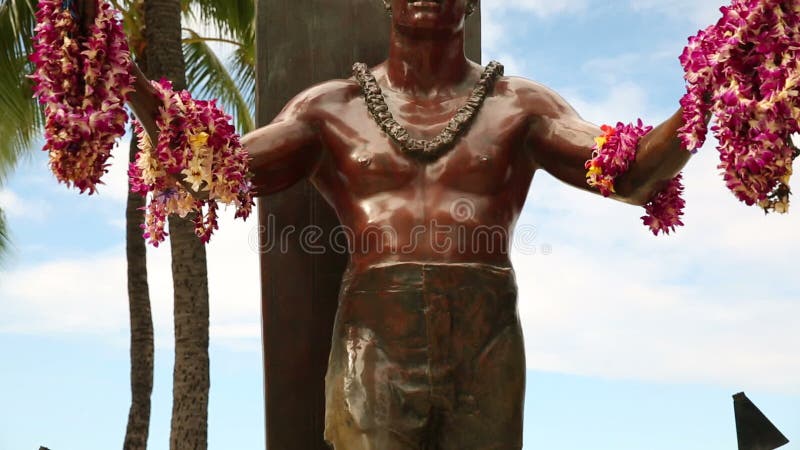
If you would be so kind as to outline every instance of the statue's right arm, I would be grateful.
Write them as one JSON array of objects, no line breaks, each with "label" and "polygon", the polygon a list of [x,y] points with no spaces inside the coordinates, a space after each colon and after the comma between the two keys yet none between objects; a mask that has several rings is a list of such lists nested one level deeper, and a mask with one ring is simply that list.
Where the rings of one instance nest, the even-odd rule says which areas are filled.
[{"label": "statue's right arm", "polygon": [[129,95],[128,102],[129,105],[147,133],[151,142],[157,142],[158,132],[155,121],[158,114],[161,103],[158,99],[156,90],[151,83],[136,64],[132,61],[132,71],[135,77],[134,91]]},{"label": "statue's right arm", "polygon": [[[240,140],[250,156],[250,168],[254,175],[253,182],[257,195],[265,195],[286,189],[310,174],[320,158],[321,147],[316,126],[308,107],[314,102],[314,94],[319,91],[312,89],[299,95],[287,104],[271,124],[247,134]],[[129,104],[147,132],[152,142],[157,142],[158,132],[155,122],[160,104],[155,89],[134,63],[133,68],[136,78],[135,91],[129,96]],[[200,196],[180,180],[176,180],[193,195]]]},{"label": "statue's right arm", "polygon": [[[251,159],[251,170],[254,174],[253,182],[257,195],[269,194],[289,187],[310,174],[320,158],[321,147],[316,126],[310,110],[331,86],[316,86],[300,94],[288,103],[272,123],[248,134],[242,138],[242,143],[248,152]],[[133,92],[129,95],[128,103],[150,138],[151,142],[157,142],[158,132],[155,122],[161,105],[155,88],[136,64],[132,63],[131,69],[136,79]],[[96,17],[96,2],[89,0],[76,0],[82,28],[87,29]],[[201,196],[180,180],[175,180],[195,196]]]},{"label": "statue's right arm", "polygon": [[312,106],[315,102],[315,94],[319,91],[312,88],[291,100],[270,124],[247,134],[241,140],[251,159],[250,168],[254,175],[253,181],[256,195],[264,195],[276,192],[290,187],[300,180],[309,176],[320,161],[323,147],[319,138],[317,122],[314,118]]}]

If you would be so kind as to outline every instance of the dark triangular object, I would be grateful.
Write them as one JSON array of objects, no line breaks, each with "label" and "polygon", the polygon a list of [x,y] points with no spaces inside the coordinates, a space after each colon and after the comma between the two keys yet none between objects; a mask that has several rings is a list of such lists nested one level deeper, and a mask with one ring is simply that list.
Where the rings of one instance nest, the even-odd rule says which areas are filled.
[{"label": "dark triangular object", "polygon": [[744,393],[740,393],[733,396],[734,400],[734,408],[739,450],[773,450],[783,446],[790,442],[752,402]]}]

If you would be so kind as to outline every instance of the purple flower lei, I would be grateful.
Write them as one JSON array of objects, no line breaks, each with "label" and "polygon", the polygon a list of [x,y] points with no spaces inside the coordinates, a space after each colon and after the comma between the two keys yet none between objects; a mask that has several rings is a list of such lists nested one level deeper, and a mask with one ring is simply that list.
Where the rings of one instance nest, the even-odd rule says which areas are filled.
[{"label": "purple flower lei", "polygon": [[[208,242],[218,226],[218,202],[235,205],[235,218],[247,219],[253,207],[251,175],[249,168],[249,157],[231,123],[231,117],[218,108],[215,101],[194,100],[188,91],[175,92],[168,80],[153,83],[162,104],[155,122],[159,131],[158,140],[154,146],[140,123],[135,121],[140,150],[128,171],[132,191],[149,198],[145,211],[144,238],[155,247],[168,235],[165,230],[168,214],[177,214],[182,217],[193,216],[195,231],[203,242]],[[198,199],[174,182],[179,177],[196,192],[206,194],[208,199]]]},{"label": "purple flower lei", "polygon": [[35,30],[34,51],[30,58],[36,69],[30,77],[34,84],[34,94],[43,106],[45,118],[45,144],[43,150],[49,152],[51,169],[59,181],[90,194],[94,193],[101,178],[107,171],[110,153],[118,138],[124,134],[128,116],[123,105],[133,86],[134,78],[130,73],[131,58],[118,13],[102,0],[98,0],[97,17],[84,36],[69,1],[53,0],[40,0],[36,14],[37,24]]},{"label": "purple flower lei", "polygon": [[[32,76],[35,95],[44,106],[46,143],[43,149],[50,154],[50,166],[58,180],[85,192],[94,193],[109,165],[107,161],[118,138],[124,134],[128,116],[124,104],[135,80],[131,73],[131,57],[118,12],[103,0],[97,0],[97,17],[84,36],[71,0],[39,0],[34,51],[30,58],[36,67]],[[247,218],[253,207],[248,157],[228,116],[218,108],[215,102],[194,100],[187,91],[173,92],[170,82],[164,80],[153,83],[163,105],[156,123],[161,133],[154,148],[138,120],[134,125],[139,138],[140,151],[128,171],[132,191],[149,198],[145,211],[144,238],[156,246],[166,238],[167,215],[174,213],[184,217],[193,213],[196,234],[206,243],[218,226],[218,202],[235,205],[237,218]],[[208,199],[198,200],[174,182],[178,177],[192,185],[192,190],[203,193]]]},{"label": "purple flower lei", "polygon": [[719,142],[720,163],[718,167],[722,172],[725,183],[738,199],[748,205],[758,205],[768,211],[787,212],[789,200],[789,179],[792,173],[792,164],[798,153],[791,141],[791,135],[800,131],[800,3],[795,0],[734,0],[730,6],[721,8],[722,19],[691,38],[680,59],[686,72],[687,92],[681,101],[684,111],[684,125],[680,136],[686,148],[695,152],[705,141],[708,132],[706,117],[713,116],[715,123],[711,130]]},{"label": "purple flower lei", "polygon": [[[601,126],[603,134],[595,139],[592,159],[586,162],[587,176],[587,183],[591,186],[597,188],[601,194],[607,197],[615,192],[614,185],[616,179],[621,175],[627,172],[636,155],[641,138],[652,130],[652,126],[644,126],[643,121],[639,120],[636,124],[627,124],[619,123],[614,127],[606,125]],[[678,226],[683,226],[681,219],[685,202],[681,195],[683,191],[682,176],[678,175],[661,191],[654,195],[644,207],[646,211],[646,215],[642,217],[644,224],[650,228],[654,235],[661,233],[668,234]]]}]

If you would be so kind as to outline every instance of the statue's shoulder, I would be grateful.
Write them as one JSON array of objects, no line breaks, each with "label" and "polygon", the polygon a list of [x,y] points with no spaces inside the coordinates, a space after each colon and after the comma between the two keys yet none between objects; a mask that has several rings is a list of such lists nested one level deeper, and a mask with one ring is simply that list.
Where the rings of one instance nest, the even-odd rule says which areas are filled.
[{"label": "statue's shoulder", "polygon": [[357,82],[351,79],[332,79],[310,86],[296,96],[292,101],[294,103],[302,103],[309,109],[328,109],[336,106],[345,104],[360,94],[360,87]]},{"label": "statue's shoulder", "polygon": [[554,91],[540,82],[517,76],[502,76],[497,80],[495,90],[496,94],[512,96],[518,98],[534,98],[538,97],[545,98],[558,95]]},{"label": "statue's shoulder", "polygon": [[565,100],[554,90],[539,82],[525,78],[516,76],[503,76],[497,80],[495,89],[496,95],[501,95],[511,97],[526,109],[530,114],[537,115],[546,114],[548,115],[555,111],[560,111],[567,105]]}]

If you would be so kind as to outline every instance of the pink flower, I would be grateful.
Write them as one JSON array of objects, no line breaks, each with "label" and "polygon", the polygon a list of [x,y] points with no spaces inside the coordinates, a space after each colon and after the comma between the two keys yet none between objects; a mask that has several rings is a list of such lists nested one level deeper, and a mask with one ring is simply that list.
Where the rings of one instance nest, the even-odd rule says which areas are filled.
[{"label": "pink flower", "polygon": [[603,135],[595,139],[595,145],[592,159],[586,162],[587,174],[587,181],[589,185],[598,189],[603,195],[607,197],[614,193],[614,182],[617,177],[627,172],[630,163],[634,160],[640,138],[653,129],[649,126],[645,127],[640,119],[637,124],[631,124],[625,125],[619,122],[614,128],[607,125],[602,125]]},{"label": "pink flower", "polygon": [[786,212],[788,205],[788,182],[795,153],[789,137],[800,130],[800,4],[792,0],[734,0],[730,6],[721,8],[722,17],[717,23],[693,36],[680,59],[686,73],[687,93],[681,101],[684,111],[684,125],[680,135],[685,147],[693,151],[703,145],[707,134],[706,116],[711,114],[715,121],[712,131],[719,142],[720,168],[727,186],[741,201],[749,205],[758,205],[769,211]]},{"label": "pink flower", "polygon": [[[139,140],[139,152],[129,168],[131,190],[149,198],[145,226],[145,238],[155,246],[166,237],[166,216],[176,213],[182,217],[192,216],[195,223],[195,232],[203,242],[208,242],[218,226],[218,203],[233,205],[236,210],[235,217],[246,219],[252,210],[253,204],[248,155],[241,145],[229,116],[220,110],[214,101],[194,100],[187,91],[174,92],[170,81],[162,80],[153,84],[162,103],[156,122],[159,131],[157,144],[153,146],[140,123],[136,120],[135,124]],[[177,177],[189,184],[193,190],[208,195],[208,200],[197,200],[171,180]]]},{"label": "pink flower", "polygon": [[34,82],[34,94],[44,106],[45,122],[45,141],[44,150],[49,152],[51,168],[58,180],[83,192],[94,193],[108,166],[107,160],[117,139],[124,134],[128,116],[123,105],[132,88],[134,78],[130,73],[131,60],[121,23],[117,18],[118,13],[108,3],[99,0],[97,18],[84,36],[69,10],[61,0],[40,0],[36,14],[37,22],[33,53],[30,57],[36,68],[30,77]]},{"label": "pink flower", "polygon": [[644,224],[650,228],[654,235],[658,235],[661,232],[668,234],[676,229],[675,227],[684,225],[681,219],[685,202],[682,196],[684,188],[682,181],[682,175],[680,174],[669,182],[666,188],[658,193],[645,205],[646,215],[642,217]]},{"label": "pink flower", "polygon": [[[652,130],[652,126],[644,126],[640,118],[636,124],[626,124],[618,123],[615,128],[607,125],[602,126],[603,135],[595,139],[596,144],[593,153],[593,158],[586,162],[588,184],[598,189],[600,193],[607,197],[614,193],[614,183],[619,176],[627,172],[636,155],[641,138]],[[680,174],[668,184],[665,189],[655,195],[645,207],[647,215],[642,217],[645,225],[649,227],[656,236],[661,232],[668,234],[677,226],[682,226],[681,218],[685,203],[681,196],[683,189]]]}]

